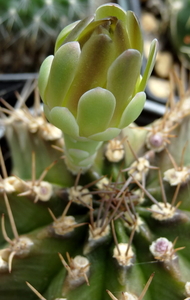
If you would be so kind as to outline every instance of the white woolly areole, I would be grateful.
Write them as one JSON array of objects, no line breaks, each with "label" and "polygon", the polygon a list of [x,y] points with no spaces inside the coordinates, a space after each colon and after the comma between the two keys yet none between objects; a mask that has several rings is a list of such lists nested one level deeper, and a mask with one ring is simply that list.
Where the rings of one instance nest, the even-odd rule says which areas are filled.
[{"label": "white woolly areole", "polygon": [[73,231],[75,225],[77,224],[74,217],[72,216],[61,216],[60,218],[56,219],[57,220],[53,222],[53,226],[55,233],[59,235],[63,235]]},{"label": "white woolly areole", "polygon": [[36,195],[38,195],[38,199],[44,202],[49,201],[53,193],[53,189],[52,185],[48,182],[45,181],[41,181],[39,185],[35,185],[33,186],[33,190]]},{"label": "white woolly areole", "polygon": [[173,186],[180,184],[184,184],[188,182],[190,179],[190,169],[186,167],[184,167],[180,170],[177,170],[173,168],[168,170],[164,172],[164,177],[163,179],[168,182],[169,182],[170,185]]},{"label": "white woolly areole", "polygon": [[190,282],[186,282],[185,287],[185,289],[187,296],[190,296]]},{"label": "white woolly areole", "polygon": [[126,292],[124,294],[123,292],[124,300],[138,300],[138,297],[136,295]]},{"label": "white woolly areole", "polygon": [[135,226],[135,231],[138,232],[140,231],[140,228],[144,223],[141,217],[139,217],[137,213],[136,217],[135,222],[130,218],[129,219],[129,215],[126,211],[124,214],[124,216],[128,221],[132,223],[132,225],[131,225],[126,222],[124,222],[124,226],[132,230]]},{"label": "white woolly areole", "polygon": [[[92,196],[93,195],[89,194],[89,190],[85,188],[83,190],[83,187],[79,185],[77,187],[73,187],[69,188],[68,193],[69,197],[69,201],[70,200],[74,202],[80,204],[84,204],[82,203],[89,205],[90,205],[92,200]],[[87,195],[84,194],[88,193],[87,194]]]},{"label": "white woolly areole", "polygon": [[120,140],[117,139],[113,139],[108,142],[105,154],[106,158],[111,162],[117,162],[121,161],[124,157],[125,152],[124,151],[124,147]]},{"label": "white woolly areole", "polygon": [[152,214],[151,216],[155,219],[161,221],[170,219],[174,217],[176,212],[176,208],[169,203],[167,203],[159,202],[159,206],[155,204],[154,203],[151,207]]},{"label": "white woolly areole", "polygon": [[20,237],[18,241],[14,240],[14,243],[15,244],[11,245],[11,251],[16,253],[14,254],[19,257],[26,257],[30,252],[30,250],[33,245],[33,241],[31,240],[27,237]]},{"label": "white woolly areole", "polygon": [[100,190],[104,189],[106,185],[107,186],[108,186],[110,182],[108,178],[105,177],[103,178],[96,183],[97,188]]},{"label": "white woolly areole", "polygon": [[40,127],[40,133],[43,138],[44,138],[44,140],[48,141],[52,141],[57,140],[61,138],[62,138],[62,131],[60,129],[49,123],[45,123],[44,125]]},{"label": "white woolly areole", "polygon": [[8,176],[10,177],[5,178],[1,181],[0,182],[0,191],[5,191],[7,193],[12,193],[16,191],[15,188],[14,183],[15,185],[16,180],[17,182],[18,180],[17,178],[13,176]]},{"label": "white woolly areole", "polygon": [[[117,261],[119,265],[124,266],[128,266],[128,267],[132,265],[133,264],[132,261],[134,257],[134,253],[130,245],[129,250],[128,247],[128,244],[126,243],[119,243],[116,248],[116,246],[115,245],[113,252],[113,257],[116,258]],[[118,250],[119,247],[119,252]],[[128,249],[128,252],[127,251],[127,249]],[[126,255],[126,251],[127,253]]]},{"label": "white woolly areole", "polygon": [[74,288],[75,287],[84,283],[89,274],[90,269],[90,265],[89,261],[86,257],[78,255],[73,259],[71,259],[70,266],[70,271],[68,274],[67,280],[70,287]]},{"label": "white woolly areole", "polygon": [[162,261],[171,260],[175,258],[176,257],[173,246],[173,243],[168,240],[167,238],[162,237],[160,238],[159,238],[151,244],[149,248],[151,252],[155,259]]},{"label": "white woolly areole", "polygon": [[[102,231],[102,227],[106,221],[106,219],[103,224],[102,225],[102,226],[98,226],[97,222],[94,223],[94,228],[91,228],[91,230],[89,230],[89,237],[88,239],[89,241],[96,240],[103,238],[109,235],[110,233],[110,225],[108,224]],[[101,218],[98,223],[101,224]]]},{"label": "white woolly areole", "polygon": [[8,262],[9,250],[7,249],[4,249],[0,250],[0,272],[2,272],[8,270]]},{"label": "white woolly areole", "polygon": [[138,181],[142,182],[144,176],[147,175],[147,174],[149,170],[150,163],[149,162],[146,158],[142,157],[138,158],[138,161],[135,161],[131,164],[130,169],[128,172],[129,175],[133,175],[134,178]]}]

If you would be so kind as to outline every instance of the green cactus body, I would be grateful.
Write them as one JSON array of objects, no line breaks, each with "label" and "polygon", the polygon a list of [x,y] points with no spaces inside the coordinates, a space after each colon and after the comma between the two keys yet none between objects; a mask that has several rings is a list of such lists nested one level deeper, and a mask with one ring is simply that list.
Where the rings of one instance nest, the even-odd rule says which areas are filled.
[{"label": "green cactus body", "polygon": [[[2,216],[0,238],[0,299],[5,300],[27,299],[32,300],[77,300],[106,300],[110,299],[117,300],[184,300],[190,298],[190,248],[189,241],[190,219],[189,188],[190,173],[189,169],[190,161],[189,153],[190,149],[190,109],[188,93],[184,93],[179,102],[170,101],[164,116],[143,128],[130,122],[136,113],[131,110],[132,118],[129,114],[127,122],[132,123],[128,127],[122,126],[124,121],[120,121],[118,136],[101,140],[98,148],[86,131],[84,136],[69,136],[73,143],[76,141],[81,143],[84,151],[86,142],[92,142],[96,154],[92,162],[86,167],[85,172],[81,169],[75,174],[68,169],[67,152],[70,148],[64,148],[64,137],[61,131],[46,121],[41,111],[31,112],[24,107],[20,109],[12,109],[5,103],[1,110],[3,123],[12,156],[13,168],[8,176],[3,158],[0,153],[2,176],[0,183],[0,212]],[[137,80],[132,96],[135,97],[135,93],[142,93],[153,64],[155,53],[155,43],[153,43],[145,74]],[[73,113],[72,125],[81,124]],[[103,10],[115,7],[103,6]],[[41,94],[44,85],[40,82]],[[63,105],[59,111],[66,111]],[[125,16],[122,9],[120,18]],[[111,93],[109,84],[107,90]],[[88,23],[90,19],[84,19]],[[109,124],[104,128],[109,128]]]},{"label": "green cactus body", "polygon": [[181,61],[184,65],[185,67],[189,68],[190,54],[190,27],[189,14],[190,4],[189,0],[184,0],[182,1],[168,1],[169,5],[169,10],[171,15],[170,22],[170,30],[172,43],[175,48],[178,55]]}]

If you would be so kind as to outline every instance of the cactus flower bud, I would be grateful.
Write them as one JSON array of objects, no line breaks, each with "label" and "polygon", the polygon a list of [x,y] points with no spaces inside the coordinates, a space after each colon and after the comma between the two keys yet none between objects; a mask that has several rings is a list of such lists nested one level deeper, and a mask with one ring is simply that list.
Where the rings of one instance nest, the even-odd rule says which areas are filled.
[{"label": "cactus flower bud", "polygon": [[129,11],[126,12],[118,5],[110,3],[100,6],[92,17],[73,23],[62,30],[57,39],[55,47],[55,53],[44,60],[40,69],[39,80],[39,88],[41,97],[44,103],[44,108],[45,114],[49,121],[56,126],[61,129],[64,135],[66,160],[68,167],[73,173],[77,173],[81,169],[84,171],[90,167],[95,159],[96,153],[102,142],[109,140],[117,136],[123,128],[127,126],[137,118],[143,109],[146,97],[144,91],[145,86],[153,68],[156,54],[157,42],[155,39],[152,43],[146,69],[143,76],[140,75],[143,55],[143,39],[138,22],[133,12]]}]

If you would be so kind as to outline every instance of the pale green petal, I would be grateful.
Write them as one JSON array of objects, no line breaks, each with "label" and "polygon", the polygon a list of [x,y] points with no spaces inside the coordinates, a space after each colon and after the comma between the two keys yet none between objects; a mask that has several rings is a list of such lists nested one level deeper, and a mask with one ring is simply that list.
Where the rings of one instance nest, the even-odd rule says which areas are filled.
[{"label": "pale green petal", "polygon": [[89,90],[98,87],[105,87],[107,75],[107,71],[109,67],[113,60],[114,50],[113,43],[109,36],[102,34],[97,34],[99,35],[93,34],[85,44],[82,49],[81,55],[76,75],[68,92],[64,101],[63,106],[68,107],[75,117],[77,114],[78,101],[83,94]]},{"label": "pale green petal", "polygon": [[130,101],[135,88],[136,82],[139,77],[141,66],[141,56],[138,50],[129,49],[124,52],[113,62],[108,71],[107,80],[107,89],[113,93],[116,99],[116,107],[112,122],[112,126],[115,127],[118,125],[122,114],[124,110]]},{"label": "pale green petal", "polygon": [[140,25],[135,15],[132,11],[127,11],[127,25],[126,29],[128,33],[130,42],[131,48],[134,49],[138,50],[142,55],[143,51],[143,36],[141,30]]},{"label": "pale green petal", "polygon": [[38,82],[38,86],[40,94],[41,97],[44,103],[46,103],[45,94],[45,92],[47,85],[48,80],[51,67],[54,56],[52,55],[50,55],[44,60],[40,68]]},{"label": "pale green petal", "polygon": [[135,95],[135,96],[128,105],[122,115],[121,120],[119,126],[121,129],[126,127],[130,124],[135,121],[142,111],[143,110],[146,99],[146,94],[143,92],[141,92]]},{"label": "pale green petal", "polygon": [[89,153],[86,151],[78,149],[69,149],[68,152],[71,157],[71,158],[75,160],[76,163],[78,159],[79,162],[80,161],[88,157],[89,157]]},{"label": "pale green petal", "polygon": [[158,41],[155,39],[154,39],[151,44],[151,45],[147,62],[146,66],[142,79],[138,88],[137,91],[144,91],[144,90],[146,87],[147,82],[151,74],[154,67],[157,53],[158,45]]},{"label": "pale green petal", "polygon": [[79,19],[78,21],[76,21],[68,25],[64,28],[63,29],[59,34],[56,40],[54,52],[55,52],[61,47],[64,42],[66,38],[69,34],[76,26],[80,21]]},{"label": "pale green petal", "polygon": [[116,101],[114,95],[109,91],[105,89],[99,87],[88,91],[82,95],[79,101],[78,105],[77,118],[77,122],[79,126],[80,136],[88,137],[89,136],[103,131],[107,129],[112,118],[115,109]]},{"label": "pale green petal", "polygon": [[94,141],[107,141],[112,139],[116,137],[120,134],[121,130],[122,129],[116,128],[109,128],[107,129],[103,132],[98,133],[88,137],[90,139]]},{"label": "pale green petal", "polygon": [[129,38],[128,33],[123,22],[119,20],[116,24],[113,35],[112,37],[115,49],[116,57],[118,56],[126,50],[131,48]]},{"label": "pale green petal", "polygon": [[65,44],[59,48],[54,57],[52,64],[46,89],[45,94],[46,101],[49,107],[52,108],[56,106],[62,106],[63,100],[72,82],[75,75],[79,60],[81,51],[80,46],[78,42],[71,42],[66,44]]},{"label": "pale green petal", "polygon": [[119,5],[111,3],[107,3],[109,4],[104,4],[98,7],[95,13],[95,20],[98,20],[110,17],[110,16],[115,17],[119,20],[122,20],[126,25],[126,11],[122,9]]},{"label": "pale green petal", "polygon": [[68,109],[64,107],[55,107],[51,110],[50,115],[50,119],[52,124],[60,129],[64,133],[73,137],[73,138],[77,138],[79,134],[79,130],[78,125],[74,117]]},{"label": "pale green petal", "polygon": [[69,33],[66,37],[65,39],[63,36],[63,39],[60,38],[57,43],[57,47],[58,45],[60,48],[60,44],[63,44],[74,41],[77,41],[78,38],[81,33],[85,30],[89,23],[90,24],[94,19],[94,17],[93,16],[89,16],[84,19],[79,21],[73,29]]}]

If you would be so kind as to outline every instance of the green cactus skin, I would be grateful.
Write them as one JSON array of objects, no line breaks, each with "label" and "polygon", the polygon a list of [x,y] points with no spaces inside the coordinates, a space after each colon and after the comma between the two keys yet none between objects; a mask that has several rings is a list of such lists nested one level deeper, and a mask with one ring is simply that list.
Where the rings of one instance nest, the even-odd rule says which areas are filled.
[{"label": "green cactus skin", "polygon": [[189,0],[177,1],[172,1],[168,0],[168,5],[170,13],[170,26],[171,40],[174,47],[182,63],[183,63],[185,67],[190,68],[190,21],[189,16],[190,2]]},{"label": "green cactus skin", "polygon": [[[41,294],[41,299],[53,300],[58,299],[112,299],[142,299],[141,294],[150,276],[154,273],[154,277],[145,294],[143,299],[183,300],[189,297],[190,264],[189,259],[190,248],[188,240],[190,224],[189,185],[190,145],[189,141],[190,123],[190,113],[188,93],[176,104],[171,103],[162,118],[143,128],[134,124],[124,129],[118,139],[104,143],[100,149],[94,165],[85,175],[72,176],[64,164],[64,155],[59,150],[63,142],[62,138],[53,126],[48,127],[49,135],[43,134],[48,123],[39,115],[34,117],[25,108],[15,110],[8,116],[1,119],[6,128],[6,134],[12,154],[13,164],[12,176],[7,176],[1,157],[1,163],[4,175],[0,183],[0,211],[2,215],[2,227],[0,235],[0,300],[32,299],[37,300],[38,296],[27,286],[26,281]],[[76,266],[78,262],[83,266],[79,271]],[[23,248],[19,246],[25,242]]]}]

